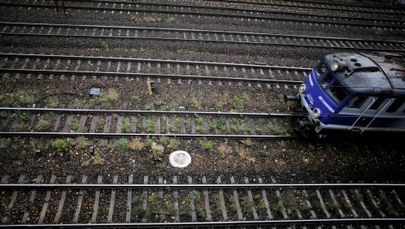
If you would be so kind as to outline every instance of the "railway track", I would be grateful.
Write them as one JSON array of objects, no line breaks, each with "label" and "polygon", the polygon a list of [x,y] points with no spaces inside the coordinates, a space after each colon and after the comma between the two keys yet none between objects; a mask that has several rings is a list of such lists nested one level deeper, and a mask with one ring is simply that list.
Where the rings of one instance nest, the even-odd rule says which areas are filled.
[{"label": "railway track", "polygon": [[[252,20],[256,20],[274,22],[274,21],[310,24],[320,24],[324,25],[345,27],[352,26],[366,28],[375,28],[405,31],[405,24],[402,20],[379,18],[352,17],[326,14],[322,16],[319,12],[315,14],[307,13],[287,12],[284,10],[277,11],[273,10],[254,10],[243,8],[236,8],[212,6],[200,6],[172,3],[131,2],[123,1],[96,0],[96,1],[79,2],[73,1],[66,1],[66,6],[68,9],[88,11],[115,12],[121,13],[125,12],[129,13],[133,12],[166,14],[180,16],[185,15],[203,17],[210,17],[229,18],[247,21]],[[0,2],[0,6],[21,8],[22,7],[39,10],[46,9],[53,9],[55,6],[46,1],[9,0]]]},{"label": "railway track", "polygon": [[264,83],[285,84],[295,85],[300,83],[309,73],[311,69],[302,67],[272,66],[261,63],[246,64],[215,62],[150,59],[115,57],[82,56],[66,55],[30,54],[12,53],[0,53],[0,71],[3,75],[7,74],[46,74],[73,75],[84,76],[88,75],[93,76],[136,77],[172,78],[194,80],[213,80]]},{"label": "railway track", "polygon": [[[397,8],[385,8],[377,6],[363,6],[348,4],[339,4],[331,2],[325,3],[306,1],[291,1],[269,0],[224,0],[223,2],[235,3],[244,4],[249,4],[261,6],[268,6],[283,7],[303,9],[322,10],[331,10],[341,12],[367,13],[372,14],[376,14],[395,15],[400,16],[405,14],[405,10]],[[206,1],[215,3],[218,0],[206,0]]]},{"label": "railway track", "polygon": [[233,176],[228,179],[219,177],[215,180],[208,180],[205,176],[200,179],[174,177],[170,181],[159,177],[156,181],[148,177],[122,176],[74,177],[39,176],[33,177],[22,175],[15,177],[3,175],[0,184],[1,228],[24,227],[82,227],[113,228],[129,226],[147,227],[214,226],[315,226],[341,227],[346,226],[382,226],[401,228],[405,221],[404,184],[380,183],[368,183],[278,184],[274,177],[236,180]]},{"label": "railway track", "polygon": [[[101,138],[106,137],[154,137],[196,138],[200,137],[213,138],[238,138],[266,139],[293,138],[290,134],[289,119],[300,114],[290,113],[248,113],[181,111],[146,111],[124,110],[78,109],[28,108],[12,108],[2,107],[0,109],[2,120],[0,124],[0,136],[28,136],[39,137],[43,136],[54,137],[76,137],[80,136]],[[104,141],[105,146],[108,141]]]},{"label": "railway track", "polygon": [[229,31],[187,29],[165,28],[122,26],[79,25],[69,24],[31,23],[15,22],[0,22],[0,36],[22,36],[64,38],[86,38],[136,40],[177,41],[188,42],[220,43],[225,44],[237,44],[256,45],[289,47],[320,48],[339,50],[374,51],[405,52],[405,41],[359,39],[332,37],[313,36],[291,35]]}]

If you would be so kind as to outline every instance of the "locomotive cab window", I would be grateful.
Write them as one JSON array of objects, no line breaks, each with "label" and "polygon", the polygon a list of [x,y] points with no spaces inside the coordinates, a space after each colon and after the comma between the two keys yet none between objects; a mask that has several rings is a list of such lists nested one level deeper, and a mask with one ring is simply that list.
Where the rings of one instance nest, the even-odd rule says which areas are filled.
[{"label": "locomotive cab window", "polygon": [[328,74],[323,77],[320,81],[320,83],[323,88],[326,88],[329,83],[334,79],[334,77],[333,73],[329,72]]},{"label": "locomotive cab window", "polygon": [[339,103],[349,95],[349,94],[343,86],[337,80],[333,80],[333,81],[328,87],[326,90],[329,95],[338,103]]},{"label": "locomotive cab window", "polygon": [[328,69],[325,63],[323,61],[322,63],[318,65],[318,66],[315,70],[317,80],[319,81],[322,77],[327,71]]}]

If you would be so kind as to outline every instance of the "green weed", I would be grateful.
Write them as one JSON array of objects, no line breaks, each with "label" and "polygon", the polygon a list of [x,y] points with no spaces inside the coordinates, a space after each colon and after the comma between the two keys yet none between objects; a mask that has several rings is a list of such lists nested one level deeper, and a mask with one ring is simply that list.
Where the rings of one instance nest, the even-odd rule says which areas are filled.
[{"label": "green weed", "polygon": [[203,148],[205,150],[209,152],[210,152],[214,151],[215,147],[214,141],[210,140],[204,139],[199,141],[200,144]]},{"label": "green weed", "polygon": [[118,145],[120,149],[125,151],[129,149],[129,140],[125,138],[120,138],[118,142]]},{"label": "green weed", "polygon": [[71,144],[70,139],[55,139],[52,143],[52,147],[58,152],[66,152],[70,150]]},{"label": "green weed", "polygon": [[126,118],[123,118],[122,123],[121,130],[123,133],[127,133],[130,132],[131,122],[130,124],[130,120],[127,116]]},{"label": "green weed", "polygon": [[39,120],[35,126],[35,129],[38,131],[48,131],[50,129],[51,125],[51,124],[48,120],[42,119],[40,120]]},{"label": "green weed", "polygon": [[112,106],[113,102],[117,101],[119,97],[119,93],[114,89],[108,89],[106,92],[102,91],[96,98],[95,96],[96,100],[95,98],[96,103],[105,107],[107,107],[107,108]]},{"label": "green weed", "polygon": [[203,118],[200,116],[196,114],[195,116],[195,120],[196,130],[198,132],[202,132],[204,127],[203,122],[204,124]]},{"label": "green weed", "polygon": [[171,138],[169,141],[168,148],[175,149],[177,149],[179,146],[180,145],[180,141],[179,140],[175,138]]},{"label": "green weed", "polygon": [[49,107],[58,107],[59,103],[59,101],[57,97],[48,97],[46,101],[46,105]]},{"label": "green weed", "polygon": [[153,133],[155,130],[155,125],[154,120],[150,117],[149,116],[146,120],[146,132],[149,133]]}]

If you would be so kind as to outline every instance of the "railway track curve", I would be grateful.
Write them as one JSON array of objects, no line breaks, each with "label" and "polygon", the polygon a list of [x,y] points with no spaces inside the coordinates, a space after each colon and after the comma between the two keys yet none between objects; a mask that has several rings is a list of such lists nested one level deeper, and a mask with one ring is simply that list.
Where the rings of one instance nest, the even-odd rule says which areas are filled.
[{"label": "railway track curve", "polygon": [[[290,22],[310,24],[319,24],[332,26],[349,27],[378,28],[383,29],[398,30],[402,31],[405,30],[405,24],[402,20],[379,18],[373,18],[353,17],[334,15],[326,15],[306,13],[289,12],[271,10],[254,10],[243,8],[220,7],[187,5],[183,4],[173,3],[134,2],[122,1],[95,0],[97,1],[78,2],[74,1],[65,1],[67,9],[81,10],[86,11],[88,10],[101,12],[106,11],[122,13],[125,12],[129,13],[133,12],[166,14],[173,15],[185,15],[201,17],[212,17],[229,18],[246,21],[253,20]],[[40,1],[31,2],[22,0],[18,1],[11,1],[1,2],[0,6],[7,7],[14,7],[18,8],[23,7],[31,9],[53,9],[55,5]]]},{"label": "railway track curve", "polygon": [[152,227],[160,226],[167,227],[196,226],[322,226],[377,226],[400,227],[405,221],[405,207],[403,201],[405,184],[381,183],[279,184],[275,178],[242,178],[238,180],[233,177],[226,179],[220,176],[215,180],[208,180],[205,176],[199,179],[174,177],[170,181],[159,177],[155,180],[147,176],[141,177],[130,175],[126,177],[117,175],[90,177],[84,175],[80,177],[56,177],[56,175],[31,177],[23,175],[13,178],[6,175],[1,177],[0,189],[2,193],[0,200],[2,211],[0,228],[32,227],[84,227],[111,228],[131,226]]},{"label": "railway track curve", "polygon": [[0,22],[0,36],[22,36],[64,38],[85,38],[139,40],[175,41],[232,44],[261,45],[268,46],[294,47],[313,48],[322,48],[340,50],[375,51],[405,52],[405,42],[392,40],[377,40],[314,36],[290,35],[263,33],[229,31],[185,29],[123,26],[78,25],[68,24],[33,23],[13,22]]}]

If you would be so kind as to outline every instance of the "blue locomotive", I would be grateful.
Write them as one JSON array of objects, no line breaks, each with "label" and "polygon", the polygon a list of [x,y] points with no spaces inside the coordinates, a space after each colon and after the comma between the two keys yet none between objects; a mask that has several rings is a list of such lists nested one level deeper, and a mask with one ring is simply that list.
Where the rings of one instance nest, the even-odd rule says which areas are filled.
[{"label": "blue locomotive", "polygon": [[405,55],[382,53],[366,54],[344,53],[336,53],[324,56],[312,71],[299,88],[299,94],[288,98],[299,100],[307,116],[299,118],[299,128],[306,133],[314,133],[319,136],[326,132],[333,130],[353,131],[362,133],[371,131],[386,132],[405,132]]}]

